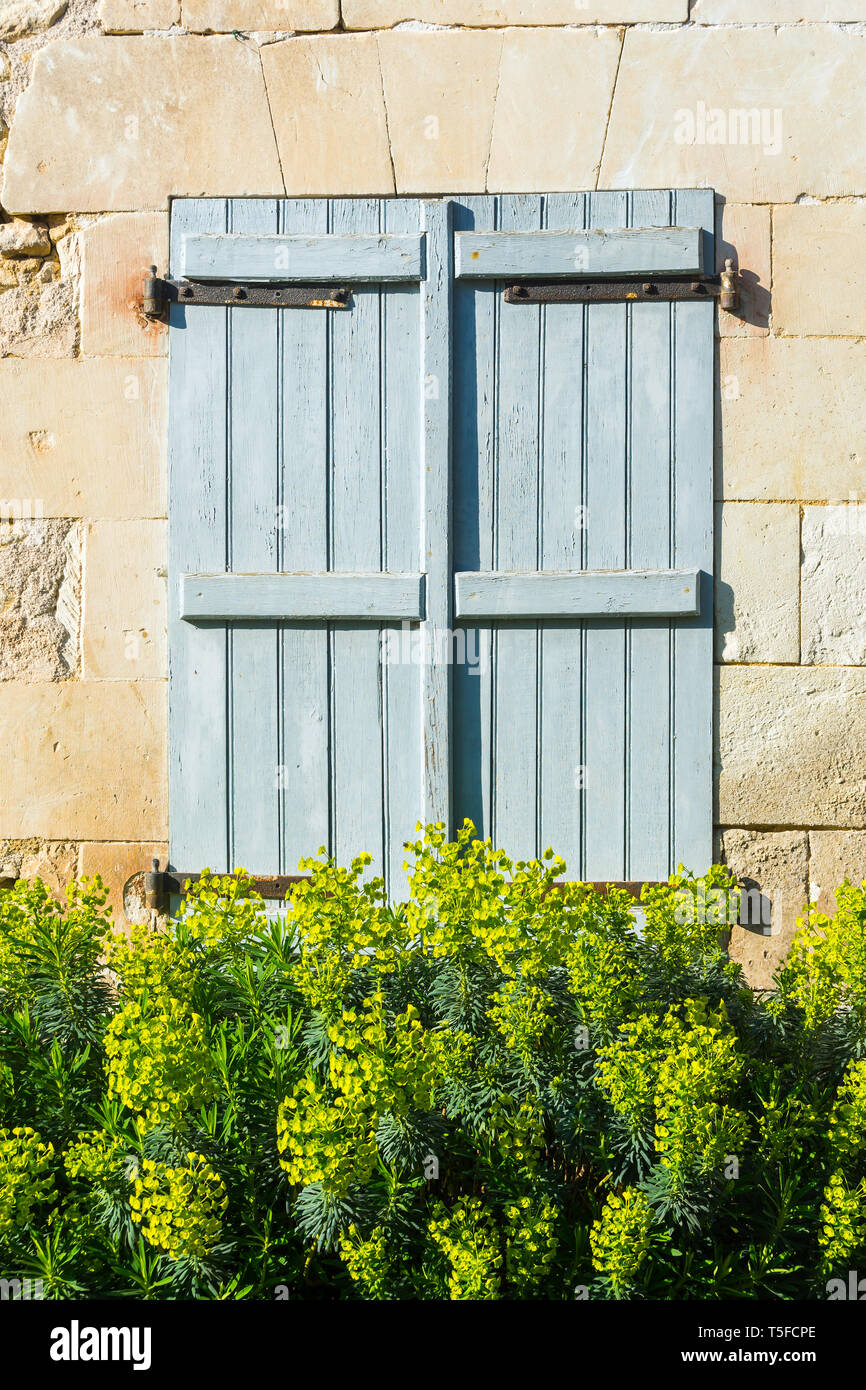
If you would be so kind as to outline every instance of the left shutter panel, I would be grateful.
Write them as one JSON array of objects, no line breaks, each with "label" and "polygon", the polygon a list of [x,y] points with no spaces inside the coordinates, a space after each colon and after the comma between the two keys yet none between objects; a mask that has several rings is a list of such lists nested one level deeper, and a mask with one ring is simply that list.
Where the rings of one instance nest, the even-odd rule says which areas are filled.
[{"label": "left shutter panel", "polygon": [[[408,647],[400,625],[423,615],[421,465],[422,418],[421,293],[416,279],[371,281],[366,260],[347,310],[232,308],[172,305],[170,467],[170,860],[178,870],[247,868],[254,873],[295,873],[299,857],[324,844],[344,862],[365,848],[392,881],[403,863],[400,842],[424,811],[421,666],[410,661],[381,663],[382,631],[393,632],[392,650]],[[242,280],[245,239],[260,258],[263,237],[308,237],[338,262],[324,283],[353,283],[345,271],[346,237],[357,237],[367,254],[376,235],[421,235],[419,204],[355,200],[238,201],[182,200],[172,211],[172,271],[185,273],[185,238],[229,237],[237,265],[225,278]]]}]

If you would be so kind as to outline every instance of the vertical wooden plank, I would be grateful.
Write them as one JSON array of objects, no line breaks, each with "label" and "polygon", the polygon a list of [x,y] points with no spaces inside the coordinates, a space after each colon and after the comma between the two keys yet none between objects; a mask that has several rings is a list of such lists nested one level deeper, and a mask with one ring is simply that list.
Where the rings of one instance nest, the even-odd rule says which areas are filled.
[{"label": "vertical wooden plank", "polygon": [[[587,373],[585,410],[586,502],[585,564],[588,569],[624,568],[626,544],[627,448],[627,309],[625,304],[594,304],[587,308]],[[586,770],[583,876],[593,879],[623,879],[625,863],[625,746],[627,714],[625,696],[626,639],[623,625],[601,620],[585,625],[584,706],[584,749],[582,762]],[[624,227],[628,222],[628,194],[622,193],[590,194],[589,225],[593,228]]]},{"label": "vertical wooden plank", "polygon": [[[501,304],[497,351],[495,474],[495,568],[534,570],[539,564],[539,447],[541,422],[539,416],[540,366],[539,353],[540,307]],[[493,835],[516,858],[532,857],[538,849],[538,626],[533,623],[510,623],[496,629],[494,648]],[[540,200],[536,195],[500,197],[500,228],[504,230],[531,230],[540,226]]]},{"label": "vertical wooden plank", "polygon": [[[642,304],[630,307],[631,329],[630,339],[631,411],[629,423],[629,477],[627,563],[634,568],[667,568],[671,563],[671,451],[670,428],[671,392],[670,342],[672,314],[669,304]],[[629,654],[628,685],[629,720],[626,775],[627,831],[625,878],[665,878],[669,872],[671,736],[670,723],[670,623],[633,622],[627,626]],[[635,192],[632,196],[632,226],[669,226],[673,202],[668,192]]]},{"label": "vertical wooden plank", "polygon": [[[579,570],[584,515],[582,444],[584,306],[563,304],[542,307],[542,411],[540,471],[540,567],[546,570]],[[581,627],[574,623],[547,623],[541,628],[540,835],[540,850],[551,844],[565,860],[570,877],[580,874],[582,789],[581,746]],[[584,194],[547,195],[545,225],[552,230],[582,230],[586,211]]]},{"label": "vertical wooden plank", "polygon": [[[330,483],[330,569],[379,571],[382,566],[382,481],[380,351],[380,288],[374,284],[354,287],[352,312],[332,316],[330,401],[331,472]],[[332,833],[334,853],[343,864],[365,849],[373,856],[372,870],[381,874],[383,863],[383,768],[380,639],[378,631],[367,625],[340,623],[332,627],[331,668],[332,696]],[[334,233],[355,234],[380,231],[380,204],[372,200],[332,200],[329,229]]]},{"label": "vertical wooden plank", "polygon": [[[187,872],[207,866],[224,872],[229,868],[227,816],[226,630],[197,627],[182,622],[178,616],[179,575],[185,571],[226,569],[226,309],[171,306],[170,363],[169,456],[169,854],[171,865]],[[221,232],[227,227],[225,202],[185,200],[174,203],[171,232],[171,267],[180,263],[182,239],[186,232]]]},{"label": "vertical wooden plank", "polygon": [[[673,699],[673,760],[673,860],[701,872],[712,859],[712,736],[713,702],[712,680],[713,562],[712,523],[714,310],[711,304],[685,303],[675,306],[675,370],[673,431],[675,516],[674,531],[674,564],[688,553],[689,563],[704,570],[700,618],[677,625],[674,632]],[[679,191],[674,196],[675,219],[689,218],[713,237],[713,193],[709,190]]]},{"label": "vertical wooden plank", "polygon": [[451,531],[450,511],[451,419],[451,308],[453,255],[450,200],[422,202],[423,227],[426,234],[426,275],[421,287],[422,348],[421,389],[424,404],[421,459],[423,560],[426,577],[426,620],[424,625],[429,645],[429,658],[424,668],[422,777],[424,817],[426,822],[442,822],[451,830],[450,738],[451,710],[450,666],[445,658],[444,644],[450,640],[452,622]]},{"label": "vertical wooden plank", "polygon": [[[421,479],[420,460],[421,403],[420,291],[418,285],[382,285],[382,360],[383,498],[383,569],[398,573],[422,570],[420,512]],[[384,797],[383,811],[386,889],[394,900],[403,900],[407,893],[403,846],[423,814],[420,749],[422,745],[422,663],[417,624],[382,629],[383,651],[389,655],[382,668],[383,705]],[[414,200],[398,200],[384,204],[386,232],[418,232],[420,207]]]},{"label": "vertical wooden plank", "polygon": [[[281,425],[278,445],[281,463],[278,509],[279,569],[325,571],[328,567],[328,495],[329,483],[328,368],[330,317],[327,313],[285,312],[281,317]],[[322,843],[330,848],[330,758],[329,631],[325,628],[288,624],[280,630],[280,666],[281,742],[280,747],[281,871],[296,873],[300,858],[315,852]],[[328,232],[328,200],[298,199],[280,203],[280,232]]]},{"label": "vertical wooden plank", "polygon": [[[494,424],[494,345],[501,302],[498,287],[491,282],[456,282],[453,293],[453,443],[452,488],[453,570],[493,570]],[[462,627],[465,659],[453,668],[452,778],[455,827],[470,818],[481,838],[492,834],[491,816],[493,771],[491,737],[493,628],[488,624],[480,628]],[[496,198],[478,195],[459,200],[454,206],[454,230],[495,231]]]},{"label": "vertical wooden plank", "polygon": [[[279,378],[278,363],[281,311],[229,309],[228,358],[229,455],[228,460],[228,568],[243,573],[275,571],[278,567]],[[273,626],[234,624],[228,628],[229,806],[230,865],[264,873],[280,862],[280,764],[278,664],[279,635]],[[277,233],[277,204],[270,200],[232,200],[229,205],[228,230],[239,235]]]}]

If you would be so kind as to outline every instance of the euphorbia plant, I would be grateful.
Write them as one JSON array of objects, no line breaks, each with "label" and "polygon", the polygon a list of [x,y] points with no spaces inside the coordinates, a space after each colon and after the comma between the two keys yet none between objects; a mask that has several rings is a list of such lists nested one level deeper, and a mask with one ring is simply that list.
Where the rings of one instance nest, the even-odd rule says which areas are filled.
[{"label": "euphorbia plant", "polygon": [[645,890],[641,924],[627,893],[565,882],[567,867],[550,849],[538,860],[514,861],[466,824],[450,842],[442,826],[427,826],[408,844],[406,901],[389,904],[365,854],[342,868],[320,851],[275,921],[242,876],[205,876],[190,886],[178,917],[166,926],[113,934],[99,881],[74,885],[61,905],[40,885],[19,884],[0,900],[0,1274],[43,1277],[48,1295],[228,1298],[327,1297],[388,1299],[793,1298],[825,1296],[828,1278],[866,1260],[866,889],[844,885],[835,917],[809,914],[773,992],[749,991],[724,942],[737,885],[723,866]]}]

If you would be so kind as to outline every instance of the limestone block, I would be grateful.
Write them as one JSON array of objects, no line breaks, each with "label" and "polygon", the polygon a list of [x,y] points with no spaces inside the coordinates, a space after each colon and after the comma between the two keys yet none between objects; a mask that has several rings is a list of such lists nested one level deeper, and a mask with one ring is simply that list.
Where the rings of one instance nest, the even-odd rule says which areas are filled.
[{"label": "limestone block", "polygon": [[340,0],[183,0],[183,20],[185,27],[196,32],[210,30],[215,32],[250,31],[315,31],[336,29],[340,19]]},{"label": "limestone block", "polygon": [[856,886],[860,886],[866,879],[866,830],[815,830],[810,832],[810,896],[822,913],[834,913],[837,908],[835,891],[846,879]]},{"label": "limestone block", "polygon": [[66,841],[47,841],[32,839],[9,839],[0,841],[0,879],[22,879],[32,880],[38,877],[51,891],[55,897],[62,898],[65,886],[76,878],[78,848],[76,844]]},{"label": "limestone block", "polygon": [[862,254],[866,235],[866,207],[863,203],[818,205],[805,204],[775,208],[773,230],[774,280],[773,328],[776,333],[797,335],[866,336],[866,260]]},{"label": "limestone block", "polygon": [[164,521],[101,521],[88,526],[85,544],[83,650],[83,675],[85,679],[111,678],[129,681],[167,676],[166,632],[166,589],[167,535]]},{"label": "limestone block", "polygon": [[15,500],[0,499],[0,681],[19,680],[46,681],[67,679],[77,670],[79,651],[80,577],[80,538],[77,525],[69,521],[25,518]]},{"label": "limestone block", "polygon": [[4,747],[16,749],[16,757],[7,759],[0,809],[0,836],[39,836],[55,839],[164,839],[166,834],[166,688],[164,682],[74,681],[42,684],[19,682],[0,683],[0,738]]},{"label": "limestone block", "polygon": [[0,256],[12,258],[43,258],[51,253],[51,244],[47,228],[42,224],[16,218],[7,223],[0,224]]},{"label": "limestone block", "polygon": [[[0,358],[69,358],[75,351],[79,335],[74,281],[66,279],[42,281],[25,274],[25,281],[0,294]],[[52,276],[52,267],[46,267],[48,277]]]},{"label": "limestone block", "polygon": [[739,271],[739,302],[735,313],[720,311],[718,320],[720,337],[767,336],[770,306],[771,261],[770,208],[765,206],[726,203],[716,209],[716,269],[721,272],[728,257]]},{"label": "limestone block", "polygon": [[800,826],[855,828],[866,824],[866,672],[852,667],[732,666],[718,667],[718,823],[784,828]]},{"label": "limestone block", "polygon": [[504,38],[486,187],[492,191],[527,192],[594,187],[621,46],[616,30],[511,29]]},{"label": "limestone block", "polygon": [[716,535],[715,634],[717,660],[728,662],[781,663],[798,661],[800,644],[799,621],[799,507],[792,505],[730,502],[716,508]]},{"label": "limestone block", "polygon": [[801,193],[820,196],[857,194],[866,191],[866,89],[861,76],[866,56],[866,35],[829,27],[739,28],[690,26],[671,31],[630,28],[626,34],[599,185],[603,188],[710,186],[735,203],[793,202]]},{"label": "limestone block", "polygon": [[0,11],[0,41],[14,41],[37,34],[48,28],[63,15],[67,8],[68,0],[4,0],[2,11]]},{"label": "limestone block", "polygon": [[718,460],[717,496],[742,499],[847,501],[864,483],[864,448],[862,422],[866,413],[866,344],[851,341],[764,338],[720,342],[720,444]]},{"label": "limestone block", "polygon": [[501,32],[424,32],[397,30],[381,34],[378,40],[397,193],[477,192],[485,189],[503,36]]},{"label": "limestone block", "polygon": [[802,595],[803,662],[824,665],[866,665],[866,505],[805,507],[803,516],[802,547],[803,554]]},{"label": "limestone block", "polygon": [[742,964],[747,981],[754,989],[771,987],[774,971],[786,956],[797,929],[797,920],[808,900],[808,837],[805,831],[767,832],[726,828],[721,834],[721,857],[737,876],[745,881],[744,888],[756,895],[751,900],[757,904],[757,890],[769,903],[771,936],[738,926],[733,929],[729,951],[732,957]]},{"label": "limestone block", "polygon": [[862,0],[693,0],[691,19],[696,24],[737,23],[749,24],[764,23],[783,24],[804,21],[832,21],[841,22],[862,21],[864,17]]},{"label": "limestone block", "polygon": [[11,74],[11,62],[8,54],[4,52],[0,52],[0,81],[7,81]]},{"label": "limestone block", "polygon": [[9,212],[146,210],[165,207],[170,194],[194,196],[280,194],[283,187],[258,50],[231,37],[94,37],[52,43],[35,55],[31,83],[20,98],[5,158],[2,203]]},{"label": "limestone block", "polygon": [[166,382],[165,363],[149,360],[23,362],[8,360],[0,362],[0,457],[3,461],[3,491],[24,517],[144,518],[165,516]]},{"label": "limestone block", "polygon": [[291,195],[312,195],[393,194],[394,184],[376,40],[375,36],[298,38],[264,46],[261,55],[287,192]]},{"label": "limestone block", "polygon": [[164,272],[168,256],[168,218],[159,212],[110,216],[92,224],[81,235],[83,268],[81,306],[81,348],[86,356],[118,355],[143,356],[161,355],[167,351],[167,324],[146,319],[142,310],[144,268],[154,264]]},{"label": "limestone block", "polygon": [[607,24],[657,21],[678,22],[688,19],[688,0],[342,0],[343,24],[348,29],[371,29],[414,20],[433,24],[470,26]]},{"label": "limestone block", "polygon": [[100,0],[99,15],[104,29],[110,33],[124,33],[166,29],[180,22],[181,0]]},{"label": "limestone block", "polygon": [[123,890],[124,885],[133,875],[150,870],[152,860],[157,857],[164,867],[168,852],[166,842],[88,842],[80,844],[78,867],[78,877],[92,877],[98,874],[108,892],[107,906],[110,907],[115,925],[122,929],[128,924],[124,911]]}]

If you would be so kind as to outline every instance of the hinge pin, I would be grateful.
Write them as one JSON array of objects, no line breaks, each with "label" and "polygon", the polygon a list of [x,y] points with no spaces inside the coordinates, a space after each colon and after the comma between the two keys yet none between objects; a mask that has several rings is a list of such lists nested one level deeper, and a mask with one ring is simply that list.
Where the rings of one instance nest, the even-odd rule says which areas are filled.
[{"label": "hinge pin", "polygon": [[145,270],[145,274],[142,306],[144,315],[150,319],[161,319],[164,309],[164,302],[162,290],[162,282],[159,278],[157,268],[154,264]]},{"label": "hinge pin", "polygon": [[725,262],[725,266],[720,278],[720,289],[719,300],[720,308],[731,312],[736,308],[738,300],[738,274],[734,267],[734,261],[729,257]]}]

